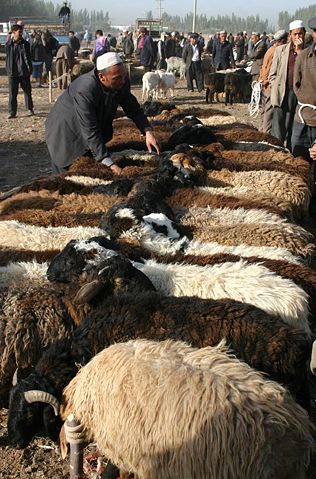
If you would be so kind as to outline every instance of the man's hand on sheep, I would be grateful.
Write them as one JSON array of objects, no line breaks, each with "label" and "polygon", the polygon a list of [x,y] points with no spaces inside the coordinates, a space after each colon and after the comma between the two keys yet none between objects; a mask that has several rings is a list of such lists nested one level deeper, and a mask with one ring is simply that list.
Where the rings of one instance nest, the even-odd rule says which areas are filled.
[{"label": "man's hand on sheep", "polygon": [[146,146],[149,152],[152,152],[152,147],[156,150],[157,154],[160,154],[160,150],[158,142],[154,133],[152,130],[147,130],[145,134],[146,134]]},{"label": "man's hand on sheep", "polygon": [[314,144],[309,150],[310,155],[311,159],[315,161],[316,159],[316,143],[314,143]]},{"label": "man's hand on sheep", "polygon": [[122,170],[117,164],[113,163],[110,167],[111,171],[116,175],[121,175]]}]

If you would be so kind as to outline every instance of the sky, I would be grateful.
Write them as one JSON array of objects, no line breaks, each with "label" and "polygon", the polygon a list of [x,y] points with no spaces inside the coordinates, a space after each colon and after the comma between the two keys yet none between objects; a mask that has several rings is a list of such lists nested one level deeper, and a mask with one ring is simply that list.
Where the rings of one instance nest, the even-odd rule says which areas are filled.
[{"label": "sky", "polygon": [[[133,24],[136,18],[146,17],[146,13],[151,10],[153,13],[154,18],[159,18],[159,6],[164,11],[171,15],[179,15],[182,17],[193,11],[194,0],[122,0],[107,2],[103,0],[91,0],[88,2],[85,0],[70,0],[71,7],[76,10],[83,8],[108,11],[112,25]],[[305,0],[300,0],[299,6],[297,0],[254,0],[250,2],[246,0],[242,2],[234,0],[225,0],[225,2],[217,2],[208,0],[196,0],[197,14],[205,14],[207,17],[221,15],[231,15],[233,11],[237,16],[245,16],[259,14],[262,19],[269,19],[273,26],[277,26],[278,13],[282,10],[286,10],[290,13],[294,13],[297,8],[305,7],[311,4],[311,1]],[[62,2],[54,0],[54,4]],[[220,3],[221,8],[217,7]]]}]

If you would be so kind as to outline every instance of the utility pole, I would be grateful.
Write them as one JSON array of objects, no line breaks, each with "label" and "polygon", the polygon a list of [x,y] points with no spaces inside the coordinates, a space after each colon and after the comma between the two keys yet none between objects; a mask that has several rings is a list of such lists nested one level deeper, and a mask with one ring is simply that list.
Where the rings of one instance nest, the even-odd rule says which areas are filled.
[{"label": "utility pole", "polygon": [[197,0],[193,0],[193,18],[192,31],[195,32],[196,30],[196,18],[197,4]]},{"label": "utility pole", "polygon": [[156,1],[158,4],[159,16],[159,20],[161,20],[162,14],[162,10],[163,10],[162,6],[162,2],[165,0],[156,0]]}]

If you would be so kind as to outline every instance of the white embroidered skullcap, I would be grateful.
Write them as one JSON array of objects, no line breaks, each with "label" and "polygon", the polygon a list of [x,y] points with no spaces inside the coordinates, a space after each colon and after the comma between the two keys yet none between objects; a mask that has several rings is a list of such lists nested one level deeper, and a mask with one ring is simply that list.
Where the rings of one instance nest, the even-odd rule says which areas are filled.
[{"label": "white embroidered skullcap", "polygon": [[290,31],[295,29],[304,28],[304,24],[302,20],[296,20],[292,21],[289,25],[289,29]]},{"label": "white embroidered skullcap", "polygon": [[113,52],[107,52],[97,58],[96,65],[97,71],[101,71],[114,65],[118,64],[123,63],[121,58],[117,53]]},{"label": "white embroidered skullcap", "polygon": [[218,33],[223,34],[227,34],[227,31],[226,30],[222,30]]}]

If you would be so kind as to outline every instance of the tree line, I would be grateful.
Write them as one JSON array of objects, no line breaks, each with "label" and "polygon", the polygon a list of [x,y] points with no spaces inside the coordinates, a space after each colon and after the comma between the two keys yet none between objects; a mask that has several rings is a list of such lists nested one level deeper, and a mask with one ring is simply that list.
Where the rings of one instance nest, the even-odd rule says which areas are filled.
[{"label": "tree line", "polygon": [[[261,19],[259,15],[255,15],[244,17],[240,17],[234,14],[230,15],[220,15],[208,17],[204,14],[197,15],[196,20],[196,31],[203,32],[213,33],[224,28],[229,32],[235,33],[239,31],[250,31],[269,32],[273,31],[277,29],[266,20]],[[42,0],[2,0],[1,15],[3,21],[7,21],[10,17],[29,16],[46,16],[57,20],[61,4],[56,6],[51,1],[49,2]],[[109,16],[109,12],[82,9],[72,11],[71,20],[72,30],[81,31],[84,27],[88,27],[92,30],[99,28],[106,30],[111,29],[111,24]],[[316,5],[311,5],[307,7],[298,9],[292,14],[286,11],[280,11],[278,18],[278,28],[288,29],[289,23],[294,19],[302,19],[307,24],[309,18],[316,16]],[[163,26],[167,29],[171,31],[177,30],[187,32],[192,29],[193,17],[193,12],[189,13],[182,17],[178,15],[172,16],[165,12],[161,16]],[[152,11],[148,11],[147,18],[153,18]]]}]

